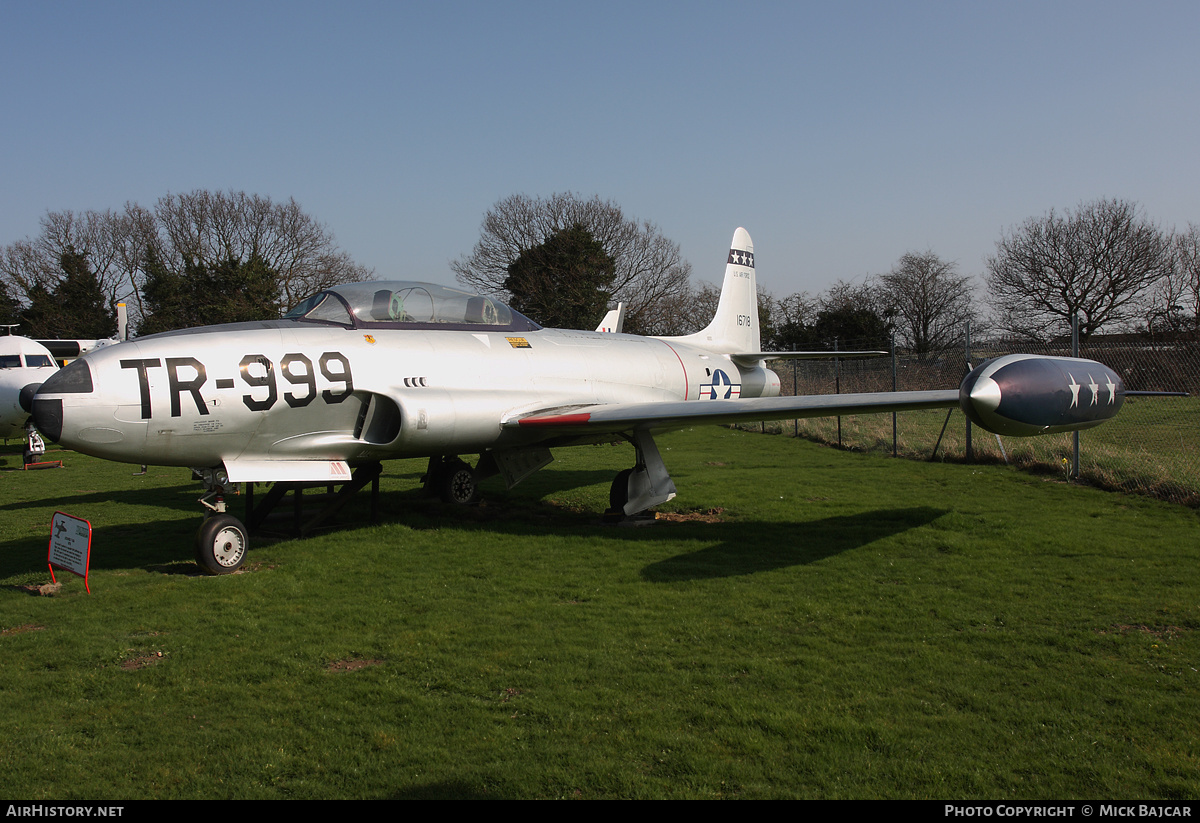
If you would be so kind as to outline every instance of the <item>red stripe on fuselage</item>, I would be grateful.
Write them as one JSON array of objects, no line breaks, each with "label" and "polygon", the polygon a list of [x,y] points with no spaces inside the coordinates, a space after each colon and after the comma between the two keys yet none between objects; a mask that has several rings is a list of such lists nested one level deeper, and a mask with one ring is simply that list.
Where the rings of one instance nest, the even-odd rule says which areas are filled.
[{"label": "red stripe on fuselage", "polygon": [[685,389],[683,397],[684,401],[690,399],[689,394],[689,382],[686,367],[681,358],[673,347],[668,343],[661,341],[669,348],[676,357],[680,364],[683,373]]}]

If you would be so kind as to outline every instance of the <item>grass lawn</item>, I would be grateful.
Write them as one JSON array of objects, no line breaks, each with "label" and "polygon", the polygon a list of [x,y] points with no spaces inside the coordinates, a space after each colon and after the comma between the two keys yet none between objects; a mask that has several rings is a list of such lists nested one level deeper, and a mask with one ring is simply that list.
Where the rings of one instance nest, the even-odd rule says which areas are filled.
[{"label": "grass lawn", "polygon": [[[1200,509],[1200,440],[1194,435],[1200,428],[1200,398],[1194,397],[1127,398],[1118,416],[1103,425],[1080,433],[1080,473],[1084,482],[1112,490],[1136,492]],[[922,460],[937,456],[937,460],[965,460],[965,417],[956,409],[947,421],[946,411],[900,412],[896,429],[896,446],[898,455]],[[1072,435],[1065,434],[1026,438],[999,438],[975,426],[972,441],[976,462],[1008,462],[1021,468],[1054,475],[1066,473],[1073,454]],[[894,443],[891,415],[853,415],[840,418],[840,444],[846,449],[891,454]],[[784,420],[743,426],[746,430],[799,435],[822,443],[839,444],[839,422],[837,418],[813,418],[799,421]]]},{"label": "grass lawn", "polygon": [[[633,462],[629,445],[556,450],[556,462],[510,492],[488,480],[480,507],[454,508],[423,501],[417,488],[424,461],[385,463],[381,525],[366,525],[366,494],[345,519],[363,524],[302,540],[257,541],[243,574],[202,577],[191,559],[200,490],[185,470],[129,467],[66,452],[64,469],[21,473],[19,449],[4,452],[0,481],[0,783],[5,797],[42,800],[161,798],[764,798],[1197,799],[1200,795],[1200,520],[1186,507],[1074,485],[997,466],[927,463],[832,450],[804,441],[707,426],[662,437],[659,445],[681,494],[661,510],[675,519],[638,528],[598,525],[613,474]],[[58,591],[42,594],[50,519],[58,508],[94,525],[91,588],[63,571]]]}]

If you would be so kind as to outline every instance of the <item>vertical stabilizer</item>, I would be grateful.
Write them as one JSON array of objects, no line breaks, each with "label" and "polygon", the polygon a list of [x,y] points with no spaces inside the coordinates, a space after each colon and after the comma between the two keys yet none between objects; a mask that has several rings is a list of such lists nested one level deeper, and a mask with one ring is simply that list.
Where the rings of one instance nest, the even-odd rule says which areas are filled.
[{"label": "vertical stabilizer", "polygon": [[753,245],[749,233],[741,226],[735,231],[728,255],[726,269],[716,313],[710,324],[703,330],[691,335],[668,338],[719,353],[726,354],[761,351]]},{"label": "vertical stabilizer", "polygon": [[619,302],[617,308],[608,312],[599,325],[596,330],[597,332],[612,333],[621,333],[623,329],[623,324],[625,313],[625,306],[624,302]]}]

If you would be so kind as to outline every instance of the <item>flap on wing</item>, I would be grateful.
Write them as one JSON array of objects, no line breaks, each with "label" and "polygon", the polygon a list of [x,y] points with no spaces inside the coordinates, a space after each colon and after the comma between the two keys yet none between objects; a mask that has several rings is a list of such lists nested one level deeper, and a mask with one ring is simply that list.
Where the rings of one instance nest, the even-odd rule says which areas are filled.
[{"label": "flap on wing", "polygon": [[282,481],[343,483],[351,479],[351,472],[347,463],[339,460],[232,460],[224,463],[229,482],[278,482]]},{"label": "flap on wing", "polygon": [[698,424],[801,418],[955,407],[959,405],[959,390],[884,392],[871,393],[715,400],[671,401],[646,403],[599,405],[544,410],[505,421],[505,428],[540,428],[597,432],[624,431],[637,428],[666,429]]}]

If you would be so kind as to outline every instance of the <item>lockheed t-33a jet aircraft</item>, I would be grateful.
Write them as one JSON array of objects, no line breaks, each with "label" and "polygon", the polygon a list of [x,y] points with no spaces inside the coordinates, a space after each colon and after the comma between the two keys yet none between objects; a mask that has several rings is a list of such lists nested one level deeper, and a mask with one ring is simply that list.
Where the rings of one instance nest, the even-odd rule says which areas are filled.
[{"label": "lockheed t-33a jet aircraft", "polygon": [[[246,526],[225,510],[224,497],[242,483],[351,482],[353,473],[378,471],[383,459],[428,457],[427,486],[450,502],[471,502],[479,479],[500,473],[510,487],[552,461],[550,448],[625,439],[635,447],[635,464],[617,475],[610,490],[612,506],[630,516],[673,498],[677,491],[655,444],[656,433],[695,424],[960,407],[974,422],[997,434],[1029,435],[1087,428],[1115,415],[1125,394],[1118,374],[1094,361],[1014,355],[983,363],[956,390],[780,397],[778,376],[764,365],[767,357],[831,357],[827,353],[761,352],[753,244],[741,227],[734,234],[716,314],[709,326],[690,336],[656,338],[617,333],[543,328],[492,298],[423,283],[378,281],[332,287],[306,299],[279,320],[195,328],[147,336],[89,353],[45,380],[31,403],[34,420],[43,433],[67,448],[120,462],[193,467],[209,492],[201,501],[210,509],[197,537],[197,560],[212,573],[231,573],[243,563],[248,543]],[[479,454],[474,468],[459,457]]]}]

